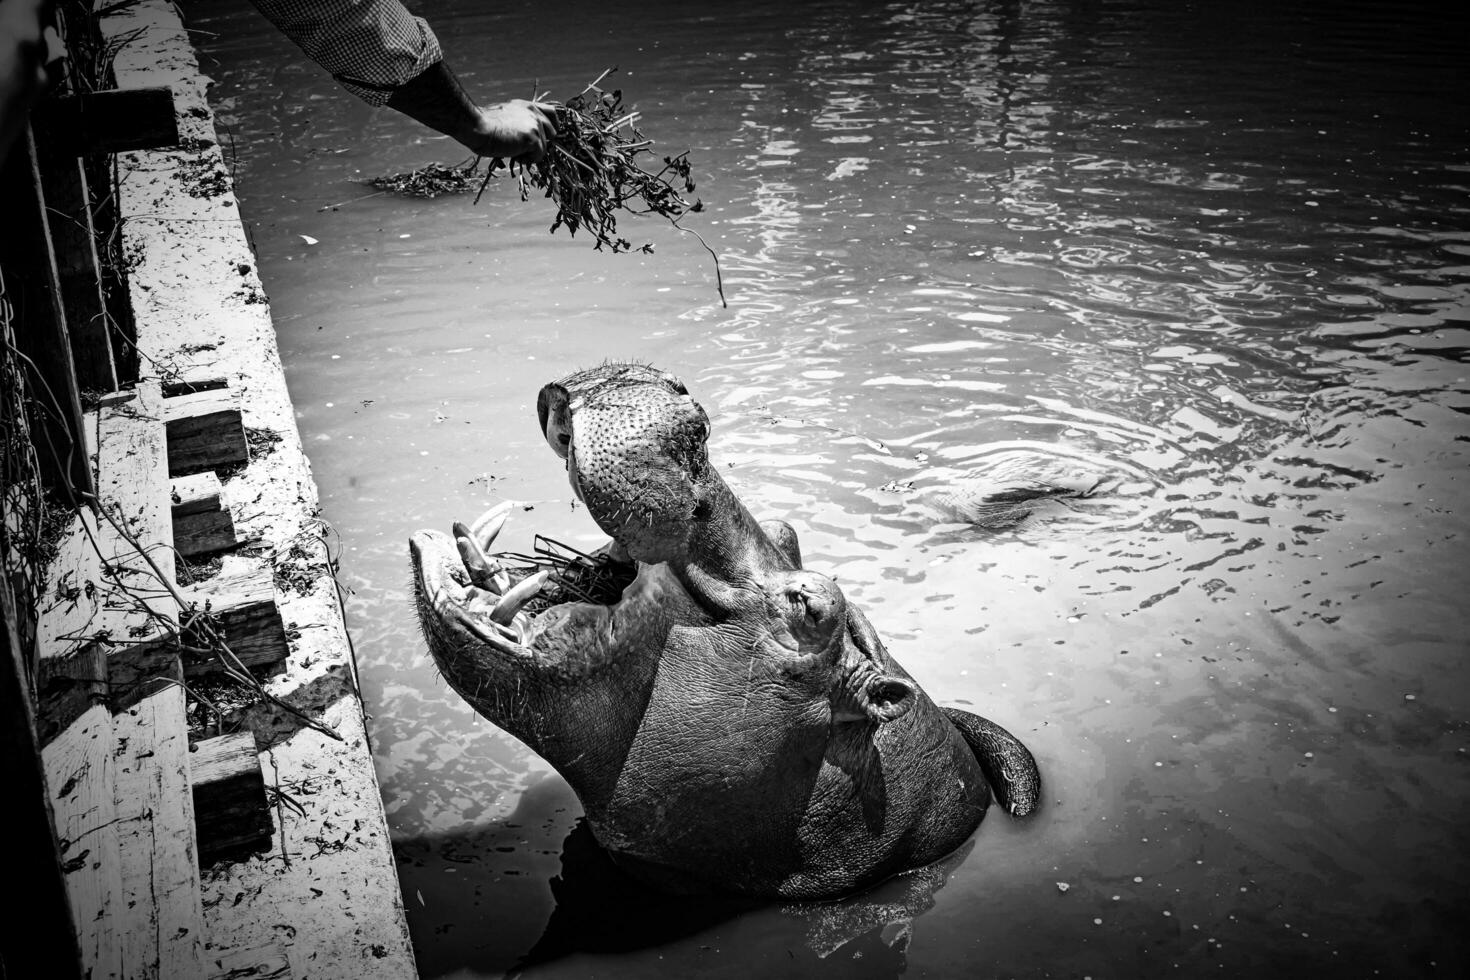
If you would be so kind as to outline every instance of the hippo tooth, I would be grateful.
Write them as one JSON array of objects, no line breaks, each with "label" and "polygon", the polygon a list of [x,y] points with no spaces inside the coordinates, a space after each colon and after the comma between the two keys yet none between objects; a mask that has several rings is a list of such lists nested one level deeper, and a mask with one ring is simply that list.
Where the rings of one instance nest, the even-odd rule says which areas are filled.
[{"label": "hippo tooth", "polygon": [[500,601],[490,615],[490,621],[501,624],[509,624],[515,615],[525,603],[538,594],[550,575],[546,570],[529,576],[506,591]]},{"label": "hippo tooth", "polygon": [[[498,569],[498,564],[487,557],[478,544],[471,537],[457,536],[456,543],[459,553],[474,585],[484,588],[489,588],[498,593],[504,590],[493,588],[494,574]],[[457,523],[456,527],[463,527]]]},{"label": "hippo tooth", "polygon": [[458,623],[468,632],[502,653],[518,656],[524,655],[525,651],[516,640],[518,635],[500,625],[489,621],[483,622],[456,609],[455,612]]},{"label": "hippo tooth", "polygon": [[471,528],[471,538],[487,550],[491,547],[509,515],[516,505],[516,501],[504,501],[488,510],[475,521]]}]

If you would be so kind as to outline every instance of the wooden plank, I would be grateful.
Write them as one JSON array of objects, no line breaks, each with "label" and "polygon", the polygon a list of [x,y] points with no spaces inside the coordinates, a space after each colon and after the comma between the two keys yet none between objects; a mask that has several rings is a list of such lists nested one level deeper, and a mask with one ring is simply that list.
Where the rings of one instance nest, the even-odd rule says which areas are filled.
[{"label": "wooden plank", "polygon": [[146,697],[113,718],[118,745],[115,778],[122,888],[117,918],[127,976],[155,978],[189,977],[201,975],[203,922],[195,847],[192,797],[189,785],[187,725],[182,687],[172,686]]},{"label": "wooden plank", "polygon": [[284,949],[279,944],[271,943],[266,946],[235,950],[212,955],[211,962],[214,971],[210,975],[210,980],[291,980],[293,974]]},{"label": "wooden plank", "polygon": [[178,691],[183,679],[178,643],[175,637],[171,634],[117,647],[108,652],[106,659],[106,673],[109,692],[108,702],[114,713],[125,711],[141,701],[171,689]]},{"label": "wooden plank", "polygon": [[197,847],[201,866],[206,866],[219,858],[270,846],[273,826],[254,733],[245,731],[198,741],[190,757],[192,790],[195,811]]},{"label": "wooden plank", "polygon": [[174,536],[177,553],[187,559],[235,547],[239,542],[232,516],[228,510],[219,510],[213,512],[197,513],[174,518]]},{"label": "wooden plank", "polygon": [[115,736],[110,708],[94,704],[58,738],[41,750],[56,821],[55,828],[85,975],[92,978],[123,977],[120,924],[118,917],[122,892],[120,849],[115,790]]},{"label": "wooden plank", "polygon": [[222,499],[223,487],[216,473],[207,471],[201,473],[172,480],[170,488],[171,509],[174,519],[187,515],[221,510],[224,506]]},{"label": "wooden plank", "polygon": [[248,448],[237,394],[228,389],[211,389],[164,400],[167,427],[169,472],[173,477],[248,460]]},{"label": "wooden plank", "polygon": [[7,872],[26,885],[23,900],[9,902],[6,914],[0,917],[0,969],[8,976],[73,978],[82,976],[81,953],[55,835],[53,810],[26,677],[27,657],[17,634],[17,610],[7,583],[0,582],[0,691],[0,785],[6,786],[7,802],[0,810],[0,833],[10,845]]},{"label": "wooden plank", "polygon": [[[171,534],[162,404],[157,381],[141,381],[132,392],[117,392],[101,398],[98,411],[97,487],[102,505],[146,548],[164,574],[172,575]],[[98,544],[105,563],[130,594],[110,594],[103,622],[98,624],[119,644],[160,632],[159,623],[176,620],[175,602],[157,578],[151,565],[105,519],[99,522]]]},{"label": "wooden plank", "polygon": [[[190,977],[203,975],[202,938],[203,922],[193,836],[193,805],[188,779],[188,743],[183,688],[153,679],[168,672],[167,663],[159,670],[138,672],[149,683],[124,697],[112,719],[116,739],[114,808],[117,828],[121,891],[113,912],[125,975],[140,978]],[[162,401],[157,382],[140,382],[131,400],[99,408],[98,469],[103,504],[122,514],[132,534],[149,552],[162,575],[172,577],[172,533]],[[114,608],[115,621],[134,625],[111,634],[120,641],[137,642],[139,629],[177,620],[178,609],[170,592],[159,588],[153,567],[115,533],[104,534],[103,550],[120,574],[131,578],[138,596],[160,619],[141,615],[136,608]],[[127,645],[122,656],[140,656],[151,647]],[[152,653],[166,660],[167,642],[152,646]],[[125,683],[121,675],[112,676],[110,656],[110,682]]]},{"label": "wooden plank", "polygon": [[171,489],[174,540],[177,553],[186,558],[234,547],[238,542],[232,515],[222,497],[222,487],[217,475],[210,470],[191,476],[178,478],[173,481]]},{"label": "wooden plank", "polygon": [[[245,666],[252,669],[270,668],[283,661],[289,652],[284,623],[276,603],[275,587],[269,570],[262,569],[245,577],[222,581],[213,580],[195,588],[181,590],[186,600],[208,610],[215,617],[226,644]],[[221,669],[214,661],[201,662],[192,660],[185,663],[185,677],[195,677],[217,672]]]},{"label": "wooden plank", "polygon": [[73,157],[96,152],[112,153],[177,146],[179,138],[172,90],[166,86],[112,89],[58,96],[46,100],[36,110],[36,115],[43,125],[57,134],[57,149]]},{"label": "wooden plank", "polygon": [[165,380],[162,385],[162,391],[165,398],[172,398],[204,391],[223,389],[228,388],[228,379],[216,376],[210,376],[201,378]]},{"label": "wooden plank", "polygon": [[51,485],[69,484],[76,491],[91,492],[94,486],[83,448],[81,404],[67,329],[53,242],[45,215],[46,203],[39,176],[39,162],[35,143],[28,128],[9,154],[0,178],[0,214],[4,214],[4,234],[0,236],[0,266],[5,269],[6,299],[14,309],[17,347],[36,364],[49,396],[38,386],[35,395],[49,403],[36,434],[43,475]]},{"label": "wooden plank", "polygon": [[82,160],[57,148],[51,134],[37,130],[38,154],[50,233],[53,240],[67,326],[78,383],[82,390],[106,392],[117,388],[117,381],[88,187]]},{"label": "wooden plank", "polygon": [[37,683],[37,732],[42,745],[48,745],[92,707],[109,703],[108,671],[106,645],[93,641],[68,655],[47,657],[40,660]]}]

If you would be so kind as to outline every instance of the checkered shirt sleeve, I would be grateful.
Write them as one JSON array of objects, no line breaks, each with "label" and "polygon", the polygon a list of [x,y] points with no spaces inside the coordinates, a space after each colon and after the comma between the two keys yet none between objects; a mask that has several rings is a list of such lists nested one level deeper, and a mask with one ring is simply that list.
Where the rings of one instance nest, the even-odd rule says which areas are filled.
[{"label": "checkered shirt sleeve", "polygon": [[251,0],[258,10],[346,89],[373,105],[385,105],[397,89],[443,58],[440,46],[430,26],[421,18],[411,15],[398,0]]}]

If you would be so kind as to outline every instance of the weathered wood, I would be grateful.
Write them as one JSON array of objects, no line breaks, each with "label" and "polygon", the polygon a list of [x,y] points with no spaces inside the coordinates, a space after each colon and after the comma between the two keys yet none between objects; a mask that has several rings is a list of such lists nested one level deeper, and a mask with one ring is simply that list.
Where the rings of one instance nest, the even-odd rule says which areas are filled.
[{"label": "weathered wood", "polygon": [[164,399],[168,438],[169,475],[178,476],[248,460],[248,448],[237,394],[227,389],[212,389]]},{"label": "weathered wood", "polygon": [[239,542],[231,513],[227,510],[185,515],[174,519],[175,546],[178,554],[186,558],[196,557],[235,547]]},{"label": "weathered wood", "polygon": [[[181,590],[186,600],[207,608],[216,621],[225,642],[244,665],[252,669],[270,668],[283,661],[289,652],[284,623],[277,606],[274,583],[268,570],[263,569],[246,577],[224,581],[212,580],[194,588]],[[195,677],[217,672],[222,669],[216,661],[187,660],[185,666],[186,677]]]},{"label": "weathered wood", "polygon": [[94,704],[59,737],[41,750],[54,812],[57,839],[85,974],[93,978],[122,977],[121,927],[118,918],[122,892],[120,846],[115,789],[115,736],[110,708]]},{"label": "weathered wood", "polygon": [[162,391],[165,398],[172,398],[204,391],[223,389],[228,387],[228,379],[216,376],[204,377],[205,378],[165,380],[162,384]]},{"label": "weathered wood", "polygon": [[17,347],[35,364],[45,387],[38,385],[34,394],[47,408],[37,414],[37,444],[44,477],[51,485],[67,484],[77,491],[92,492],[93,486],[83,447],[81,402],[71,352],[53,242],[45,215],[46,202],[39,175],[39,163],[35,142],[28,129],[9,154],[0,177],[0,215],[4,215],[4,230],[0,237],[0,265],[5,271],[6,299],[14,311]]},{"label": "weathered wood", "polygon": [[[97,540],[97,517],[90,509],[84,508],[73,516],[56,540],[56,555],[47,568],[48,585],[37,605],[36,628],[36,647],[43,661],[50,656],[68,656],[74,653],[96,632],[98,607],[97,588],[103,581],[101,559],[92,541]],[[86,429],[95,433],[97,415],[88,412]]]},{"label": "weathered wood", "polygon": [[165,86],[144,88],[113,89],[52,97],[36,108],[36,116],[45,127],[57,134],[58,150],[74,156],[95,152],[112,153],[177,146],[179,138],[172,90]]},{"label": "weathered wood", "polygon": [[7,872],[26,885],[23,900],[9,902],[6,914],[0,917],[0,972],[5,975],[68,978],[81,977],[81,954],[55,836],[51,797],[36,729],[26,677],[26,658],[16,630],[17,612],[7,583],[0,582],[0,785],[5,785],[8,799],[0,811],[0,833],[10,845]]},{"label": "weathered wood", "polygon": [[223,509],[222,494],[222,485],[216,473],[206,471],[195,475],[177,478],[171,481],[170,494],[172,515],[176,519],[184,515],[217,511]]},{"label": "weathered wood", "polygon": [[199,976],[202,972],[203,921],[195,847],[192,797],[189,786],[187,725],[182,687],[169,686],[113,716],[117,739],[116,796],[122,878],[122,901],[117,911],[124,963],[129,977],[164,978]]},{"label": "weathered wood", "polygon": [[57,266],[74,367],[81,390],[114,391],[117,381],[88,186],[82,160],[56,147],[55,134],[38,129],[37,137],[40,174],[47,207],[47,218],[56,253]]},{"label": "weathered wood", "polygon": [[183,679],[178,643],[175,637],[171,634],[117,647],[109,651],[106,658],[107,681],[109,690],[108,701],[114,713],[125,711],[141,701],[172,688],[178,691]]},{"label": "weathered wood", "polygon": [[246,731],[195,742],[190,758],[198,853],[202,867],[221,857],[268,847],[272,838],[273,828],[263,775],[253,733]]},{"label": "weathered wood", "polygon": [[109,704],[108,661],[105,644],[93,641],[68,655],[47,657],[40,660],[37,681],[37,732],[42,745],[48,745],[93,706]]},{"label": "weathered wood", "polygon": [[211,960],[214,972],[210,974],[209,980],[291,980],[293,975],[285,952],[279,944],[271,943],[262,947],[233,950],[213,956]]},{"label": "weathered wood", "polygon": [[[196,977],[205,973],[202,952],[203,920],[193,837],[193,806],[188,781],[188,745],[183,688],[162,678],[177,677],[167,642],[133,645],[148,638],[146,631],[177,620],[178,609],[172,595],[157,582],[157,573],[172,577],[172,533],[161,395],[156,382],[140,382],[131,400],[99,408],[98,463],[100,497],[113,514],[121,514],[132,535],[155,557],[152,565],[106,523],[100,543],[118,575],[129,584],[132,595],[124,607],[108,603],[115,627],[109,631],[120,644],[117,665],[130,664],[131,677],[112,671],[113,657],[109,657],[109,683],[124,692],[111,719],[115,735],[114,801],[121,889],[111,913],[119,940],[122,972],[131,978]],[[155,615],[143,615],[137,607],[144,601]]]},{"label": "weathered wood", "polygon": [[217,475],[210,471],[191,476],[178,478],[173,481],[171,493],[175,548],[178,554],[186,558],[234,547],[238,542],[232,515],[222,497],[222,487]]}]

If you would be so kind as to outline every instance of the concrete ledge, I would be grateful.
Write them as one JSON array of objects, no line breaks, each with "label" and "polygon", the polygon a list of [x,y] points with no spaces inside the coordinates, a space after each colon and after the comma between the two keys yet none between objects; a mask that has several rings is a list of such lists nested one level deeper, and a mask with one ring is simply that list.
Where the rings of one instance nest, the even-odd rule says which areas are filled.
[{"label": "concrete ledge", "polygon": [[[241,538],[261,545],[224,555],[221,575],[231,579],[271,573],[296,541],[317,536],[318,495],[297,432],[265,297],[243,229],[193,50],[173,5],[162,0],[141,0],[101,19],[105,36],[126,41],[115,60],[118,85],[125,88],[168,85],[178,108],[179,148],[119,154],[124,244],[143,360],[168,383],[181,378],[224,378],[238,399],[246,430],[267,430],[280,440],[224,481]],[[284,589],[277,598],[291,648],[283,671],[267,681],[270,691],[336,731],[340,742],[304,726],[289,713],[265,705],[251,709],[250,718],[267,784],[300,805],[276,807],[276,838],[269,853],[205,869],[202,882],[206,960],[213,965],[279,948],[270,975],[354,978],[402,978],[416,975],[401,896],[337,593],[328,568],[321,566],[304,592]],[[323,850],[307,841],[343,838],[344,847]]]}]

